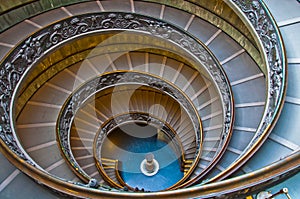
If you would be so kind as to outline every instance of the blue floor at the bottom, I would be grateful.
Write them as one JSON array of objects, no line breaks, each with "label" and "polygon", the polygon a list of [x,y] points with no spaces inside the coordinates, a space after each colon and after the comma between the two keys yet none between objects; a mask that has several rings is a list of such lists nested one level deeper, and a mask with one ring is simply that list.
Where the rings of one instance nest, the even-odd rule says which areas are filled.
[{"label": "blue floor at the bottom", "polygon": [[[131,187],[136,188],[136,186],[139,190],[143,189],[146,191],[156,191],[163,190],[173,185],[177,182],[183,177],[183,173],[180,169],[179,158],[168,144],[159,140],[154,136],[144,138],[136,137],[127,134],[125,133],[119,132],[111,135],[110,140],[115,144],[110,144],[110,147],[106,154],[110,154],[111,158],[118,159],[121,163],[121,169],[120,173],[125,183]],[[153,153],[155,158],[159,164],[159,169],[158,173],[153,176],[147,176],[143,174],[140,170],[140,163],[144,160],[145,156],[149,152]],[[147,130],[151,130],[151,128],[147,128]]]},{"label": "blue floor at the bottom", "polygon": [[129,172],[121,172],[122,177],[126,183],[127,184],[132,187],[135,188],[137,187],[139,190],[143,189],[146,191],[156,191],[163,190],[173,185],[179,180],[183,177],[183,173],[180,170],[179,166],[178,161],[176,161],[164,167],[159,169],[158,173],[153,176],[147,176],[140,172],[140,171],[135,173]]}]

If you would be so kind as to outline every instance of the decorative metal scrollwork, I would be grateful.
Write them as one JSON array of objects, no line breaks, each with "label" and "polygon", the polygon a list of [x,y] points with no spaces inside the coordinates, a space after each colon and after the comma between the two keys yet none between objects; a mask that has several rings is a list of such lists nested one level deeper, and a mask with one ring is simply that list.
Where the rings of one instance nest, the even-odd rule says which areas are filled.
[{"label": "decorative metal scrollwork", "polygon": [[[2,63],[0,73],[1,77],[0,94],[1,105],[0,110],[2,120],[1,123],[0,135],[5,144],[15,153],[21,158],[27,161],[26,154],[24,150],[17,144],[15,136],[12,129],[13,127],[9,120],[10,111],[9,108],[15,99],[12,93],[18,90],[17,86],[20,80],[26,77],[26,72],[41,58],[52,49],[62,44],[67,41],[83,34],[94,33],[95,31],[112,30],[136,30],[164,38],[165,39],[174,42],[191,53],[198,58],[201,63],[205,66],[209,73],[212,77],[221,93],[222,101],[224,104],[224,118],[223,138],[227,135],[232,122],[232,95],[225,74],[212,55],[203,45],[179,29],[166,23],[156,19],[136,14],[122,13],[115,12],[113,13],[88,14],[69,18],[41,30],[31,36],[14,49]],[[72,112],[67,113],[72,115]]]},{"label": "decorative metal scrollwork", "polygon": [[[232,123],[232,104],[230,103],[231,95],[227,85],[221,85],[226,82],[226,77],[224,80],[224,74],[218,74],[219,66],[212,64],[214,60],[207,57],[206,50],[193,39],[189,37],[172,26],[158,20],[140,16],[135,14],[117,13],[103,13],[99,14],[94,14],[84,15],[67,19],[50,26],[34,34],[27,39],[14,49],[2,63],[0,70],[0,135],[2,142],[6,146],[21,159],[32,165],[35,165],[28,158],[21,146],[17,142],[14,132],[12,107],[16,96],[13,92],[16,92],[20,81],[37,61],[50,50],[62,44],[66,41],[81,35],[100,30],[110,29],[121,30],[137,30],[152,34],[174,42],[195,55],[209,71],[219,88],[222,95],[222,100],[225,104],[224,113],[225,117],[224,124],[224,137],[226,136]],[[268,102],[265,116],[264,116],[260,130],[252,141],[253,145],[256,142],[272,123],[278,112],[284,94],[286,66],[279,33],[266,9],[261,1],[232,0],[233,4],[240,8],[239,12],[243,12],[252,24],[256,31],[264,47],[265,52],[267,56],[269,74],[268,95]],[[281,171],[276,178],[272,178],[267,181],[258,179],[254,186],[247,188],[243,187],[214,193],[225,198],[236,197],[237,194],[242,195],[247,191],[253,192],[261,189],[261,184],[269,185],[287,176],[299,171],[299,168],[288,171]],[[70,119],[65,122],[69,123],[74,115],[73,108],[76,104],[70,104],[68,115]],[[101,185],[102,190],[111,191],[111,188],[106,189]],[[192,191],[197,193],[197,187]],[[240,178],[243,180],[248,178]]]},{"label": "decorative metal scrollwork", "polygon": [[274,23],[270,17],[266,8],[260,1],[256,0],[252,1],[238,0],[232,0],[241,10],[246,16],[251,23],[261,41],[264,48],[264,51],[267,57],[267,61],[269,66],[268,69],[269,74],[268,75],[269,84],[268,89],[268,104],[267,111],[262,121],[262,125],[252,142],[248,147],[253,146],[259,138],[263,135],[266,130],[271,124],[274,119],[278,113],[280,108],[279,101],[283,98],[285,91],[284,83],[286,74],[285,67],[285,62],[283,53],[283,46],[280,38],[280,34],[278,33]]},{"label": "decorative metal scrollwork", "polygon": [[[195,107],[181,91],[177,88],[158,77],[151,75],[139,72],[127,71],[128,72],[120,71],[115,71],[117,72],[108,73],[101,76],[95,78],[87,82],[77,89],[68,99],[65,103],[58,118],[57,124],[58,128],[57,136],[61,147],[62,151],[67,159],[71,164],[73,168],[85,178],[89,180],[89,177],[80,167],[73,156],[71,148],[69,139],[71,126],[77,111],[83,106],[85,102],[97,93],[109,88],[124,84],[128,85],[132,84],[137,85],[144,85],[157,90],[168,95],[177,101],[184,109],[187,114],[190,118],[192,122],[194,129],[196,141],[196,145],[200,147],[202,140],[202,127],[200,117]],[[113,120],[101,129],[106,132],[105,128],[111,129],[115,125],[116,120]],[[196,154],[200,155],[200,150],[197,150]],[[117,118],[122,119],[122,116]]]}]

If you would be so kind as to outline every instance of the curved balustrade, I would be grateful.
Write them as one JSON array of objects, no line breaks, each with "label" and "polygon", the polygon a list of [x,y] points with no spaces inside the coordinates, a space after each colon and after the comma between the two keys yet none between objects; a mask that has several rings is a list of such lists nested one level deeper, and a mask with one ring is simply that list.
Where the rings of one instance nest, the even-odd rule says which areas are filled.
[{"label": "curved balustrade", "polygon": [[[225,126],[227,125],[223,125],[222,127],[217,126],[217,127],[221,129],[221,131],[220,132],[221,135],[213,135],[216,137],[221,137],[222,139],[215,141],[217,140],[213,140],[213,142],[217,142],[220,143],[218,147],[218,150],[216,150],[212,158],[212,161],[209,161],[213,163],[217,162],[217,159],[221,157],[221,152],[224,151],[225,148],[228,143],[230,136],[223,136],[224,132],[227,132],[224,130]],[[215,102],[217,98],[213,98],[208,104],[206,101],[204,108],[202,109],[206,109],[207,105],[211,104],[209,103],[214,103],[214,100]],[[200,90],[201,92],[197,92],[193,98],[194,100],[196,95],[196,100],[198,96],[202,94],[201,91],[202,92],[207,90]],[[196,78],[195,77],[194,74],[189,81],[192,81]],[[187,84],[181,88],[186,90],[186,85],[189,85]],[[210,128],[207,128],[207,134],[209,134]],[[230,117],[229,113],[225,115],[228,117]],[[199,107],[201,113],[202,106]],[[40,85],[39,81],[36,85]],[[178,76],[178,74],[175,74],[175,76]],[[204,114],[209,114],[205,112],[204,112]],[[212,166],[208,167],[206,168],[212,168],[210,167]],[[211,90],[206,88],[204,89]],[[178,82],[179,83],[180,83],[179,79]],[[218,153],[219,151],[220,149],[220,153]],[[179,71],[175,72],[178,73]],[[67,72],[70,73],[70,71]],[[212,115],[211,119],[213,117]],[[177,69],[180,70],[182,69]],[[211,129],[214,130],[216,129]],[[56,59],[55,57],[54,59]],[[184,72],[183,70],[182,72]],[[191,82],[187,82],[189,83]],[[209,85],[208,87],[210,87]],[[208,91],[210,92],[212,91]],[[22,101],[21,99],[20,101]],[[199,103],[198,101],[197,103]],[[228,128],[227,130],[229,130]],[[221,128],[224,128],[222,129]],[[201,169],[202,171],[202,168]]]},{"label": "curved balustrade", "polygon": [[[181,167],[185,177],[163,192],[143,193],[144,197],[172,198],[177,197],[225,198],[244,197],[254,194],[299,172],[299,146],[292,139],[294,134],[281,137],[276,133],[271,133],[278,119],[283,106],[286,89],[287,62],[283,42],[278,28],[264,2],[260,1],[226,0],[199,1],[138,0],[118,1],[114,4],[109,1],[78,1],[49,4],[43,1],[29,1],[19,5],[3,5],[4,10],[0,13],[1,24],[0,53],[2,57],[0,90],[1,100],[1,124],[0,135],[1,151],[13,164],[40,183],[63,195],[96,198],[126,197],[139,198],[139,194],[130,191],[142,191],[126,185],[119,171],[120,164],[106,164],[101,153],[101,145],[107,137],[103,131],[111,132],[117,127],[132,121],[145,123],[161,128],[165,135],[174,141],[173,151],[181,158]],[[252,168],[253,162],[273,148],[280,145],[277,150],[284,148],[274,158],[270,157]],[[130,90],[116,91],[111,85],[124,88],[133,85],[142,85],[133,96]],[[41,157],[46,149],[50,151],[48,161]],[[129,96],[131,100],[128,105],[121,100]],[[56,124],[58,140],[61,145],[57,146],[55,139]],[[18,18],[13,19],[14,12],[23,14]],[[289,97],[286,103],[298,101]],[[21,28],[30,36],[21,35]],[[0,192],[7,182],[2,182],[0,186]],[[92,186],[94,178],[100,183]],[[67,163],[74,170],[68,171]],[[10,39],[9,34],[15,35],[14,39]],[[65,154],[60,156],[59,149]],[[112,91],[115,95],[112,101]]]},{"label": "curved balustrade", "polygon": [[[54,44],[53,42],[54,45],[58,40],[56,40],[58,35],[60,38],[61,36],[61,40],[63,38],[65,39],[69,37],[67,36],[63,36],[59,34],[57,35],[55,34],[49,37],[50,41],[53,40]],[[41,38],[45,36],[46,38],[48,35],[48,33],[46,33],[44,34],[43,32],[42,36],[38,36],[40,37],[41,37]],[[229,130],[229,126],[227,125],[224,126],[228,129],[224,132],[227,132]],[[220,81],[219,77],[217,83],[221,84],[223,82],[221,81]],[[221,73],[219,74],[216,73],[213,75],[217,76],[221,75]],[[230,114],[227,113],[225,117],[230,117]],[[113,19],[115,15],[113,14],[109,17],[113,17]],[[194,51],[194,53],[197,53],[197,51]],[[29,60],[29,63],[31,63],[31,60]],[[76,18],[73,20],[77,20]],[[196,50],[200,50],[202,49],[198,49]],[[227,93],[223,93],[224,95]],[[225,121],[229,121],[227,120],[225,119]],[[74,21],[70,22],[73,23],[73,22]],[[153,33],[156,34],[158,33]],[[204,61],[206,60],[201,60]],[[48,45],[47,43],[46,45]],[[204,50],[203,48],[202,50]],[[227,97],[226,99],[228,99]],[[227,105],[229,105],[228,103]],[[211,66],[212,68],[212,65]]]},{"label": "curved balustrade", "polygon": [[[127,85],[133,84],[138,85],[146,85],[152,88],[157,89],[171,96],[185,109],[185,111],[189,116],[192,123],[191,123],[194,127],[196,145],[201,149],[202,137],[201,127],[201,123],[200,118],[196,110],[193,106],[186,98],[182,93],[178,92],[178,90],[166,82],[165,82],[154,76],[150,76],[142,73],[132,72],[126,71],[128,72],[117,72],[105,74],[97,78],[91,80],[76,90],[68,99],[63,106],[57,122],[57,136],[61,147],[60,148],[74,170],[79,173],[84,178],[88,180],[90,179],[88,175],[83,171],[76,161],[72,153],[70,142],[70,132],[72,123],[77,112],[85,101],[90,99],[97,93],[108,88],[124,84]],[[196,150],[195,159],[196,160],[191,169],[192,170],[196,165],[200,155],[201,150]],[[114,109],[115,104],[112,102],[114,104],[109,105],[113,112],[118,110]],[[116,118],[115,118],[109,122],[117,122]],[[117,124],[109,123],[110,126]],[[103,132],[105,130],[103,126],[102,128]],[[114,95],[114,88],[112,91]],[[118,112],[113,114],[119,114]]]},{"label": "curved balustrade", "polygon": [[271,15],[263,3],[256,1],[246,3],[245,1],[234,0],[233,3],[227,3],[235,9],[239,8],[242,12],[237,12],[238,15],[243,15],[242,19],[246,21],[247,24],[253,26],[252,33],[258,41],[259,39],[260,46],[263,56],[262,56],[266,63],[268,73],[266,74],[267,84],[267,99],[264,114],[256,131],[255,135],[245,150],[245,153],[241,154],[235,162],[222,173],[214,178],[212,179],[215,180],[222,179],[237,170],[242,164],[244,162],[260,147],[267,138],[275,124],[275,122],[278,118],[283,105],[283,100],[286,90],[286,61],[284,49],[281,36]]}]

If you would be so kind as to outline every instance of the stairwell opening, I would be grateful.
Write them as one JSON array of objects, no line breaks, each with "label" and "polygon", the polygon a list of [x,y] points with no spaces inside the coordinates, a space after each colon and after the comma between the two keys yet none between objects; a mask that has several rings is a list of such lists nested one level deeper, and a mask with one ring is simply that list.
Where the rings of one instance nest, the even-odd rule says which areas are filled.
[{"label": "stairwell opening", "polygon": [[[127,186],[147,191],[158,191],[163,190],[171,186],[181,179],[184,174],[181,168],[181,157],[173,149],[170,143],[173,140],[168,139],[166,135],[164,136],[160,134],[164,133],[161,130],[149,125],[142,126],[135,123],[129,123],[115,129],[111,132],[104,141],[101,149],[102,157],[105,157],[109,159],[118,159],[121,166],[119,168],[120,175]],[[140,165],[147,153],[153,153],[155,158],[159,165],[159,170],[155,175],[149,176],[143,174],[140,169]]]}]

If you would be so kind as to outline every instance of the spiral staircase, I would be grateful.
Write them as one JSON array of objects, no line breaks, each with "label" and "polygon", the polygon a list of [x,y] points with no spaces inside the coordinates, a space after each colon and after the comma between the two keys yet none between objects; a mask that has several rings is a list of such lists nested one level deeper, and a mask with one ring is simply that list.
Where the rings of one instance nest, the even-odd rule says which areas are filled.
[{"label": "spiral staircase", "polygon": [[[173,0],[103,0],[99,1],[79,0],[63,1],[49,0],[13,0],[0,3],[0,54],[1,58],[0,101],[1,124],[0,135],[0,198],[191,198],[300,198],[300,140],[298,123],[300,106],[299,72],[300,56],[298,33],[300,29],[300,2],[296,0],[267,0],[263,1],[223,0]],[[157,168],[156,173],[148,167],[148,163]],[[149,153],[153,155],[155,160],[148,160]]]}]

